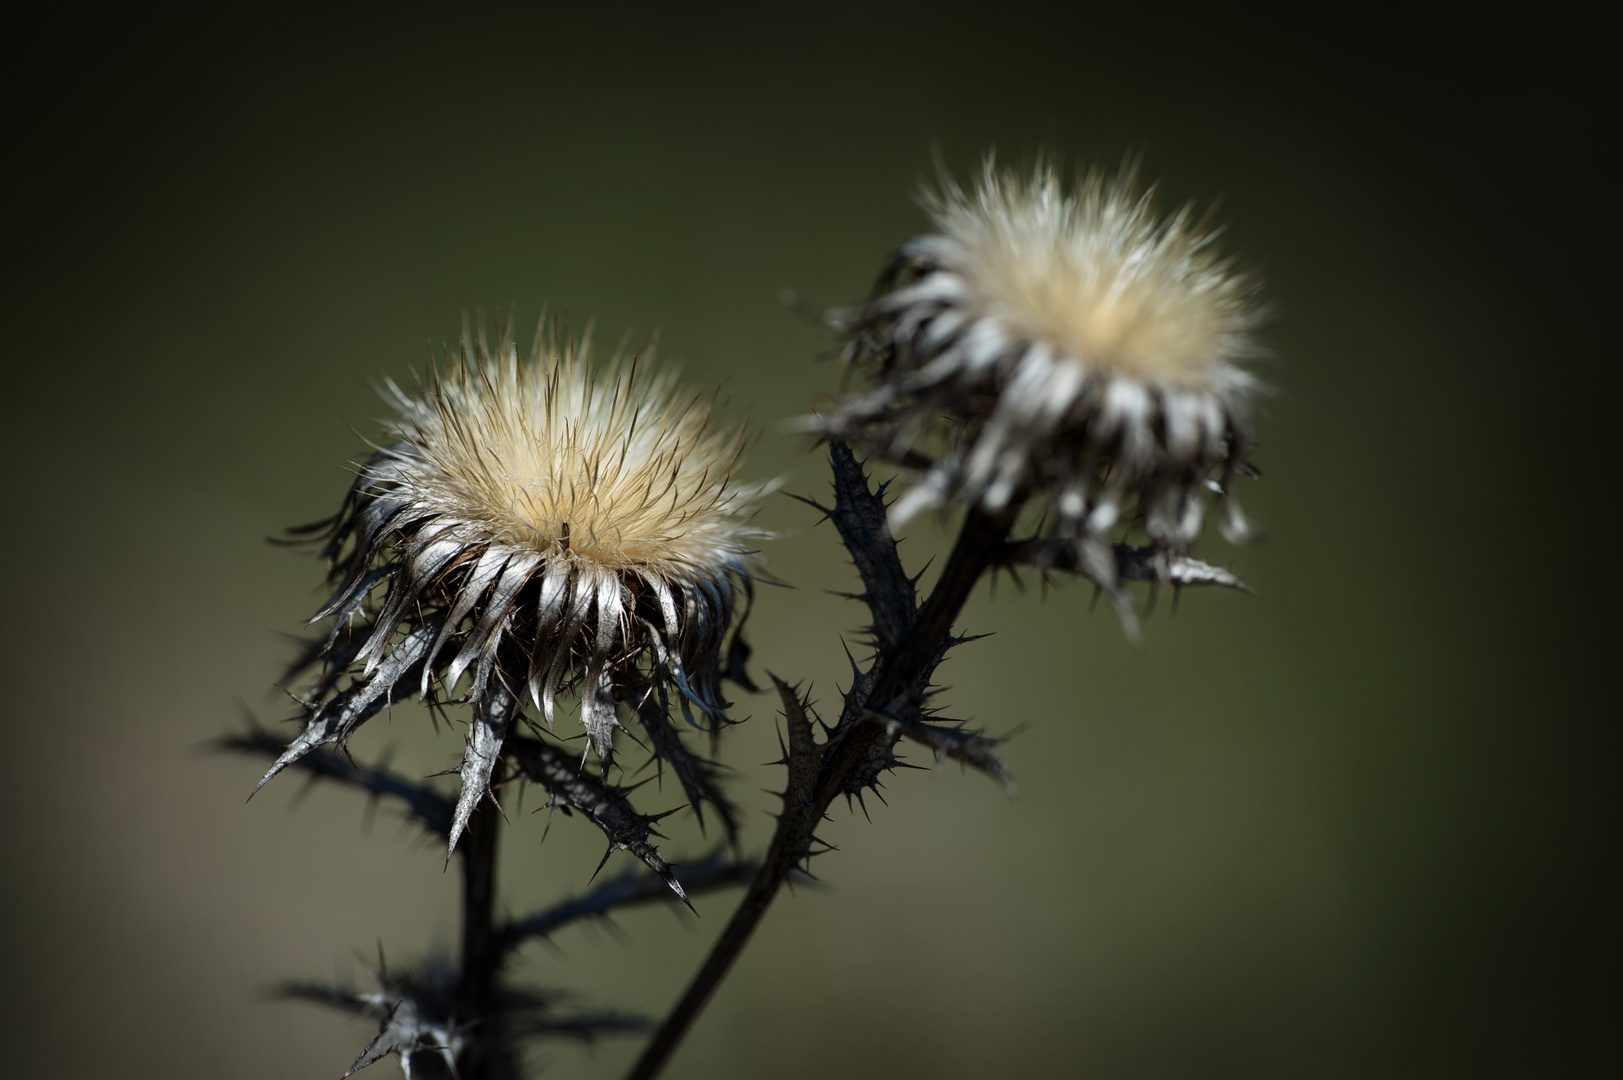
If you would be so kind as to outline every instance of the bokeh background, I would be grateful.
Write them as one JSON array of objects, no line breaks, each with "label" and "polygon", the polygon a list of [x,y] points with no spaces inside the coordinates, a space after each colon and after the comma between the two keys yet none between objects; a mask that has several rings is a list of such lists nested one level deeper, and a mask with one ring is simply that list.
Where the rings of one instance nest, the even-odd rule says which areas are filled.
[{"label": "bokeh background", "polygon": [[[30,1077],[337,1077],[371,1029],[265,993],[287,977],[365,976],[356,951],[403,959],[455,942],[455,875],[385,807],[368,830],[364,799],[283,779],[244,805],[259,765],[200,750],[250,711],[270,722],[289,712],[269,686],[318,594],[319,567],[261,538],[332,510],[379,407],[367,380],[418,369],[468,312],[596,316],[602,344],[649,335],[764,429],[751,473],[822,495],[822,459],[776,428],[838,383],[821,331],[778,301],[785,287],[820,305],[862,296],[887,250],[922,226],[910,194],[940,160],[965,176],[991,147],[1016,164],[1047,148],[1084,163],[1139,154],[1167,204],[1217,202],[1230,249],[1264,276],[1276,315],[1258,460],[1267,477],[1244,494],[1269,541],[1243,553],[1210,547],[1263,597],[1194,593],[1155,614],[1136,649],[1082,589],[977,596],[964,624],[994,636],[958,651],[945,671],[952,714],[1021,735],[1006,748],[1020,796],[954,769],[897,774],[872,816],[834,814],[821,887],[785,896],[678,1056],[671,1077],[1441,1077],[1602,1075],[1617,1046],[1608,910],[1615,905],[1613,616],[1606,374],[1617,348],[1590,336],[1590,313],[1604,312],[1600,133],[1588,118],[1600,68],[1589,28],[1525,27],[1493,39],[1388,23],[1287,23],[1233,13],[1132,15],[999,5],[978,8],[460,9],[193,16],[147,4],[117,16],[78,10],[8,34],[5,461],[6,697],[1,1015],[9,1074]],[[736,894],[712,895],[695,918],[656,907],[527,952],[523,977],[597,1003],[661,1014],[724,923]],[[832,712],[856,607],[827,593],[853,584],[828,527],[783,497],[766,510],[772,569],[797,588],[768,591],[756,611],[757,666],[803,681]],[[504,841],[503,898],[518,913],[584,888],[601,851],[595,829],[522,813]],[[769,836],[776,707],[759,697],[725,749],[757,848]],[[355,749],[425,774],[455,763],[458,743],[405,708],[364,728]],[[637,1047],[634,1040],[538,1051],[548,1076],[615,1077]],[[943,546],[942,522],[911,527],[903,552],[918,565]],[[675,824],[669,853],[705,850],[691,824]]]}]

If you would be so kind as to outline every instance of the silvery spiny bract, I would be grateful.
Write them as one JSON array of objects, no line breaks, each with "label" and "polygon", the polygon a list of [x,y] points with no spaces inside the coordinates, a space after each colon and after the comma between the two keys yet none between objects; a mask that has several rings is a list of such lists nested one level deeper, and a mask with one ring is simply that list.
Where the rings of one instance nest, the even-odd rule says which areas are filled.
[{"label": "silvery spiny bract", "polygon": [[388,443],[365,462],[336,516],[296,532],[321,543],[336,591],[311,621],[335,620],[330,632],[303,659],[320,678],[303,697],[305,728],[273,765],[259,786],[317,746],[344,743],[364,720],[415,691],[431,702],[465,704],[471,711],[451,848],[486,792],[506,735],[531,705],[552,729],[559,694],[575,693],[589,746],[607,769],[613,754],[618,707],[664,706],[672,692],[691,721],[694,705],[713,730],[727,719],[719,683],[724,674],[746,684],[740,625],[750,597],[750,542],[763,534],[745,524],[766,485],[737,485],[731,480],[748,442],[743,426],[711,423],[712,402],[677,387],[674,370],[653,371],[651,354],[592,365],[589,342],[568,341],[544,320],[530,358],[521,360],[509,323],[494,348],[465,331],[457,356],[429,373],[419,396],[386,382],[382,392],[399,414],[387,424]]},{"label": "silvery spiny bract", "polygon": [[1046,535],[1069,545],[1078,569],[1120,600],[1118,563],[1110,541],[1136,530],[1147,536],[1154,577],[1169,581],[1168,560],[1183,555],[1201,532],[1209,496],[1224,499],[1224,536],[1240,541],[1248,530],[1229,489],[1235,476],[1249,474],[1250,412],[1256,381],[1243,364],[1261,352],[1251,336],[1260,318],[1252,284],[1214,251],[1214,232],[1194,221],[1189,207],[1160,220],[1128,170],[1113,178],[1090,170],[1068,189],[1053,166],[1040,166],[1030,178],[998,170],[989,160],[971,194],[948,179],[922,199],[935,228],[897,248],[867,302],[829,315],[845,342],[844,358],[873,372],[875,387],[843,398],[815,428],[924,473],[892,508],[893,523],[957,499],[995,513],[1032,502],[1042,510]]}]

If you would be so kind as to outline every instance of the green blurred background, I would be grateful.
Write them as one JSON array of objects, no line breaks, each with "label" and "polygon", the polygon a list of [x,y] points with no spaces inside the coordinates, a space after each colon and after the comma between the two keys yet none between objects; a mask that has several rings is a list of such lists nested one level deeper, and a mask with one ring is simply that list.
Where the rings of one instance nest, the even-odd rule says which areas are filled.
[{"label": "green blurred background", "polygon": [[[332,510],[379,407],[367,380],[409,374],[471,309],[597,316],[602,344],[659,329],[663,350],[766,429],[750,471],[816,497],[827,489],[820,458],[774,427],[836,386],[825,338],[777,300],[786,286],[821,305],[863,295],[886,252],[923,223],[909,196],[939,156],[964,176],[990,147],[1017,163],[1043,149],[1109,165],[1138,152],[1168,204],[1218,201],[1229,248],[1264,275],[1277,313],[1251,509],[1269,533],[1260,549],[1207,551],[1259,587],[1263,599],[1195,592],[1153,616],[1137,649],[1081,589],[977,596],[964,623],[995,635],[957,652],[944,672],[952,714],[1021,735],[1006,748],[1020,796],[954,768],[897,774],[866,821],[837,810],[820,888],[785,896],[680,1053],[671,1077],[1386,1077],[1599,1075],[1615,1051],[1618,997],[1606,974],[1615,879],[1607,599],[1602,373],[1617,349],[1589,340],[1587,313],[1604,311],[1593,184],[1601,145],[1586,119],[1593,35],[1582,27],[1485,41],[1400,26],[999,6],[802,8],[292,12],[201,19],[147,5],[118,16],[67,15],[11,35],[8,119],[6,497],[7,654],[3,1022],[11,1076],[338,1076],[371,1029],[263,992],[286,977],[364,974],[354,950],[402,959],[455,942],[456,880],[387,808],[367,832],[364,799],[283,778],[245,806],[258,766],[198,749],[239,724],[240,700],[266,721],[288,713],[268,687],[318,596],[319,567],[261,538]],[[767,591],[756,613],[757,666],[805,681],[830,713],[846,671],[840,638],[861,612],[824,591],[853,585],[829,528],[781,496],[765,512],[772,569],[798,588]],[[598,1003],[662,1013],[724,923],[736,894],[713,895],[694,918],[655,908],[526,953],[524,977]],[[601,852],[595,829],[519,814],[506,839],[503,898],[518,913],[583,888]],[[763,696],[725,749],[757,848],[769,837],[776,707]],[[455,763],[458,745],[405,708],[364,728],[355,749],[423,774]],[[556,1077],[615,1077],[636,1047],[627,1040],[538,1054]],[[917,565],[943,545],[939,521],[912,526],[903,553]],[[676,824],[668,853],[704,849],[691,824]]]}]

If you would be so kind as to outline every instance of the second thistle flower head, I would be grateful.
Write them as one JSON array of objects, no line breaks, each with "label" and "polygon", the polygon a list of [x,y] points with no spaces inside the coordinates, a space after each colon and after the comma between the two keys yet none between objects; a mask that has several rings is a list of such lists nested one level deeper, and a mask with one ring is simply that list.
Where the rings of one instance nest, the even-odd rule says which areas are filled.
[{"label": "second thistle flower head", "polygon": [[[587,345],[562,339],[545,323],[531,358],[521,360],[509,326],[494,349],[465,335],[458,358],[430,376],[418,396],[387,382],[383,392],[399,414],[387,427],[392,440],[363,465],[339,514],[325,526],[336,591],[314,619],[337,618],[331,634],[313,656],[324,674],[307,703],[306,727],[265,779],[321,743],[344,742],[359,723],[411,691],[473,706],[457,826],[484,794],[505,734],[529,703],[552,727],[559,694],[578,693],[580,719],[592,748],[606,765],[612,756],[618,701],[633,706],[668,686],[714,721],[725,719],[719,684],[725,673],[742,679],[742,653],[734,627],[749,586],[750,541],[763,535],[746,523],[764,486],[733,483],[748,440],[742,426],[713,426],[710,401],[676,386],[674,371],[655,372],[647,355],[594,370]],[[728,633],[734,633],[735,657],[723,657]]]},{"label": "second thistle flower head", "polygon": [[[898,522],[955,498],[997,512],[1036,499],[1055,532],[1097,549],[1119,525],[1141,528],[1158,551],[1181,552],[1200,534],[1209,492],[1226,494],[1233,475],[1246,472],[1254,380],[1243,364],[1258,352],[1251,335],[1259,318],[1251,284],[1213,251],[1213,237],[1184,211],[1160,220],[1128,171],[1113,179],[1091,171],[1069,188],[1049,165],[1029,177],[998,171],[989,161],[971,194],[948,181],[923,200],[936,229],[899,247],[868,301],[831,318],[846,340],[845,357],[872,369],[877,386],[845,399],[819,425],[821,431],[925,471],[892,510]],[[1224,531],[1236,539],[1245,528],[1232,500]]]}]

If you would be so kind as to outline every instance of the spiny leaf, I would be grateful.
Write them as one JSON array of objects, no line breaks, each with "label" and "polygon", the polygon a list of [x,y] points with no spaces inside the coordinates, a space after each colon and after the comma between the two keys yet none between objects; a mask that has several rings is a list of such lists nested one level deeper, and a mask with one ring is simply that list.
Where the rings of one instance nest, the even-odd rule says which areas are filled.
[{"label": "spiny leaf", "polygon": [[779,818],[778,832],[772,847],[793,865],[804,866],[809,857],[814,830],[821,816],[816,806],[817,782],[822,756],[814,738],[807,702],[791,687],[772,674],[784,710],[788,744],[786,750],[788,780],[783,796],[783,811]]},{"label": "spiny leaf", "polygon": [[[328,750],[315,750],[296,760],[295,767],[314,777],[331,780],[369,792],[375,796],[400,800],[409,815],[431,833],[443,838],[448,837],[452,825],[454,802],[432,787],[408,779],[383,768],[358,766],[345,756]],[[256,725],[243,735],[223,737],[213,744],[216,749],[250,755],[276,757],[283,751],[283,740]]]},{"label": "spiny leaf", "polygon": [[651,869],[686,903],[688,897],[669,865],[650,841],[649,819],[639,814],[620,790],[604,783],[586,772],[577,758],[547,743],[535,739],[510,736],[505,740],[504,751],[526,778],[542,785],[556,803],[580,810],[602,829],[610,844],[610,851],[626,850],[637,856]]},{"label": "spiny leaf", "polygon": [[818,761],[815,742],[805,703],[795,690],[775,675],[771,675],[783,706],[787,729],[788,783],[784,796],[786,811],[791,807],[810,806],[814,798]]},{"label": "spiny leaf", "polygon": [[639,719],[650,740],[657,767],[670,766],[675,773],[697,816],[702,830],[704,825],[703,808],[706,802],[716,809],[730,844],[736,848],[739,840],[738,808],[724,795],[716,777],[714,764],[692,753],[683,741],[677,727],[670,721],[662,687],[658,693],[645,694],[637,708]]},{"label": "spiny leaf", "polygon": [[1134,548],[1119,544],[1113,549],[1116,556],[1118,573],[1126,580],[1164,580],[1178,586],[1210,585],[1233,589],[1251,595],[1257,595],[1254,590],[1230,571],[1187,556],[1165,556],[1164,561],[1164,577],[1158,577],[1153,555],[1148,548]]},{"label": "spiny leaf", "polygon": [[890,531],[883,494],[871,491],[867,477],[847,444],[830,439],[830,458],[834,477],[835,505],[826,511],[848,549],[865,586],[864,601],[872,612],[874,637],[884,649],[898,646],[913,621],[917,610],[913,580],[905,572]]},{"label": "spiny leaf", "polygon": [[1119,543],[1108,547],[1103,541],[1049,537],[1007,542],[997,564],[1006,568],[1029,566],[1046,574],[1055,571],[1075,574],[1093,583],[1110,601],[1127,636],[1136,643],[1139,639],[1138,615],[1123,582],[1143,581],[1176,587],[1208,585],[1226,587],[1255,596],[1254,591],[1230,571],[1190,557]]},{"label": "spiny leaf", "polygon": [[1015,794],[1017,786],[996,750],[1008,737],[994,738],[959,727],[951,727],[916,719],[906,720],[869,712],[865,719],[884,725],[892,736],[899,735],[934,749],[938,761],[949,757],[979,769],[998,782],[1011,795]]}]

